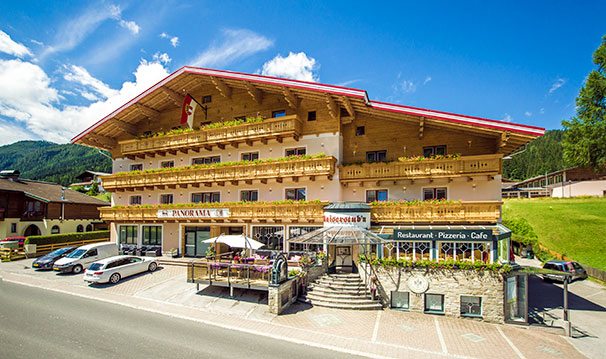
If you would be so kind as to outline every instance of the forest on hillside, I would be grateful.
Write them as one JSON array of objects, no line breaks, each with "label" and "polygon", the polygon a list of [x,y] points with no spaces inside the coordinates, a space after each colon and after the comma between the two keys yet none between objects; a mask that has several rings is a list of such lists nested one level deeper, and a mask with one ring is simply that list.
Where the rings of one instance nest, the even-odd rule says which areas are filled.
[{"label": "forest on hillside", "polygon": [[555,171],[566,168],[563,158],[562,140],[563,134],[563,130],[547,130],[545,135],[535,140],[528,144],[525,150],[518,149],[518,153],[503,161],[503,177],[507,179],[516,180],[523,180]]}]

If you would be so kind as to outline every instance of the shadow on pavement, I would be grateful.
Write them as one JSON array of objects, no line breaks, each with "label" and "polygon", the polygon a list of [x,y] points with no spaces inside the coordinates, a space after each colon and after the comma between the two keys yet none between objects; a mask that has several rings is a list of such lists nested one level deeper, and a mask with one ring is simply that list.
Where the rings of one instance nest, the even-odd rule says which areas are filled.
[{"label": "shadow on pavement", "polygon": [[239,301],[257,304],[267,305],[268,301],[268,295],[266,291],[252,290],[234,288],[233,291],[234,296],[232,298],[230,295],[229,288],[225,287],[209,286],[197,292],[196,295],[234,300],[235,301]]},{"label": "shadow on pavement", "polygon": [[[150,272],[148,271],[133,275],[130,276],[125,278],[121,278],[119,282],[117,284],[105,283],[89,283],[89,288],[102,289],[110,287],[118,286],[145,275],[153,275],[153,273],[161,272],[164,268],[162,266],[158,266],[156,270],[154,272]],[[62,274],[65,275],[75,275],[73,274]]]}]

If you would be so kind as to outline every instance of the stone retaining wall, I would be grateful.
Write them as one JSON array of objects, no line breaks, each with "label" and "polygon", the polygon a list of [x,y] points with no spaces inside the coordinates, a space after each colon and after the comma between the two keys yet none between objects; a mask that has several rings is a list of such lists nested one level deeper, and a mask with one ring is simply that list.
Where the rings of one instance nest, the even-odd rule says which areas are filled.
[{"label": "stone retaining wall", "polygon": [[[376,267],[377,277],[384,292],[388,297],[386,302],[389,303],[392,291],[409,292],[409,311],[424,312],[425,306],[425,293],[444,295],[444,315],[454,317],[461,317],[460,308],[462,295],[477,296],[482,298],[482,318],[477,318],[487,322],[504,323],[504,278],[502,274],[489,271],[434,269],[388,268]],[[414,293],[409,287],[408,279],[414,276],[425,278],[430,286],[421,294]]]}]

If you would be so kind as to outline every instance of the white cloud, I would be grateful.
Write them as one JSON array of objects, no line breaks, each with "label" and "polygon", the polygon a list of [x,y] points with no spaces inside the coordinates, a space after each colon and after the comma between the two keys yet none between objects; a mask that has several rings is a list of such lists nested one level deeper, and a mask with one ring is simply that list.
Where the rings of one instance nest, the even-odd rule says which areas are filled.
[{"label": "white cloud", "polygon": [[98,101],[100,100],[98,96],[90,92],[86,91],[81,91],[80,93],[82,97],[90,101]]},{"label": "white cloud", "polygon": [[554,93],[556,91],[563,86],[566,82],[566,80],[562,78],[557,78],[553,83],[548,92],[550,94]]},{"label": "white cloud", "polygon": [[5,134],[11,134],[7,135],[0,136],[0,146],[12,143],[23,140],[32,139],[32,135],[26,131],[22,128],[0,119],[0,133]]},{"label": "white cloud", "polygon": [[273,41],[263,36],[249,30],[243,29],[228,29],[223,31],[223,38],[220,44],[213,44],[189,62],[194,66],[211,67],[222,67],[259,52],[267,49],[273,45]]},{"label": "white cloud", "polygon": [[171,62],[172,60],[168,54],[166,53],[162,53],[156,52],[152,57],[155,62],[158,62],[163,64],[167,64]]},{"label": "white cloud", "polygon": [[[63,67],[67,71],[64,75],[64,79],[68,81],[77,83],[89,88],[106,98],[114,97],[117,93],[117,91],[112,89],[106,84],[99,80],[93,77],[85,68],[79,66],[73,65]],[[85,96],[83,92],[82,96],[90,100],[92,94]]]},{"label": "white cloud", "polygon": [[432,81],[432,77],[430,76],[426,76],[426,77],[423,82],[423,85],[425,85],[431,81]]},{"label": "white cloud", "polygon": [[34,43],[35,45],[42,46],[44,45],[44,43],[40,41],[34,39],[30,39],[30,42]]},{"label": "white cloud", "polygon": [[142,60],[134,72],[134,81],[128,81],[123,83],[120,89],[116,90],[110,88],[101,81],[92,77],[85,69],[71,66],[70,71],[73,81],[93,90],[98,93],[103,92],[111,97],[101,100],[92,100],[95,93],[82,91],[82,96],[89,96],[93,103],[86,106],[65,105],[61,103],[61,98],[46,73],[36,64],[19,60],[0,60],[0,116],[9,117],[25,128],[21,133],[31,132],[29,138],[41,138],[45,140],[57,142],[66,142],[72,137],[168,75],[167,71],[161,63]]},{"label": "white cloud", "polygon": [[290,52],[285,58],[278,54],[277,56],[263,64],[261,72],[262,75],[272,76],[285,78],[315,82],[319,81],[319,78],[315,70],[317,70],[316,60],[302,52],[296,53]]},{"label": "white cloud", "polygon": [[540,108],[539,112],[541,113],[539,114],[544,114],[545,113],[545,109],[544,108]]},{"label": "white cloud", "polygon": [[139,33],[140,30],[140,26],[136,23],[137,22],[120,19],[119,22],[120,26],[124,28],[129,30],[131,33],[135,35]]},{"label": "white cloud", "polygon": [[27,55],[32,57],[32,54],[28,48],[22,44],[17,42],[13,41],[9,35],[1,30],[0,31],[0,52],[6,53],[21,58]]},{"label": "white cloud", "polygon": [[531,117],[532,116],[532,112],[528,111],[527,111],[523,114],[527,117]]},{"label": "white cloud", "polygon": [[512,122],[513,120],[512,116],[506,113],[505,114],[503,118],[503,121],[508,122]]},{"label": "white cloud", "polygon": [[169,39],[170,42],[172,46],[176,48],[178,46],[179,42],[179,37],[170,35],[165,32],[162,32],[159,36],[164,39]]},{"label": "white cloud", "polygon": [[338,86],[347,87],[355,83],[362,81],[361,79],[351,79],[353,80],[349,80],[341,82],[336,84]]}]

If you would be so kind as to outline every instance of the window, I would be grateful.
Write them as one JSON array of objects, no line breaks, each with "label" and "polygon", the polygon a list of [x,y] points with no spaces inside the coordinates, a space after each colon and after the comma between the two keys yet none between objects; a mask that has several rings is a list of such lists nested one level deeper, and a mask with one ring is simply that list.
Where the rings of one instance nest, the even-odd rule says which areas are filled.
[{"label": "window", "polygon": [[472,317],[482,317],[482,304],[481,306],[482,301],[481,297],[473,296],[464,296],[464,295],[460,297],[460,312],[461,316]]},{"label": "window", "polygon": [[121,225],[123,226],[119,226],[119,244],[137,244],[137,226],[133,225]]},{"label": "window", "polygon": [[304,147],[299,147],[301,148],[296,148],[286,149],[285,151],[285,155],[286,157],[291,156],[298,156],[305,155],[306,153],[306,148]]},{"label": "window", "polygon": [[130,167],[130,171],[142,171],[143,169],[143,164],[131,164]]},{"label": "window", "polygon": [[211,103],[212,101],[212,97],[211,95],[207,95],[202,97],[202,104]]},{"label": "window", "polygon": [[220,192],[204,192],[200,193],[193,193],[192,196],[191,202],[194,203],[207,203],[220,202]]},{"label": "window", "polygon": [[244,161],[251,161],[258,160],[259,158],[259,152],[247,152],[241,154],[241,160]]},{"label": "window", "polygon": [[160,163],[160,167],[163,168],[173,168],[174,166],[174,161],[170,160],[171,161],[163,161]]},{"label": "window", "polygon": [[284,110],[278,110],[276,111],[272,111],[272,118],[275,118],[282,117],[286,116],[286,111]]},{"label": "window", "polygon": [[206,156],[208,157],[193,158],[192,161],[192,165],[200,165],[205,164],[220,163],[221,161],[221,157],[219,156]]},{"label": "window", "polygon": [[307,121],[316,121],[317,117],[316,116],[316,111],[309,111],[307,117]]},{"label": "window", "polygon": [[425,296],[425,312],[432,313],[444,313],[444,295],[438,294],[432,294],[426,293]]},{"label": "window", "polygon": [[51,229],[51,234],[58,234],[60,233],[60,229],[58,225],[54,225]]},{"label": "window", "polygon": [[84,232],[84,226],[80,224],[80,225],[77,226],[76,231],[79,232]]},{"label": "window", "polygon": [[[292,239],[313,231],[323,227],[313,226],[288,226],[288,238]],[[306,251],[317,252],[323,250],[323,244],[311,244],[293,243],[289,243],[289,252],[298,251]]]},{"label": "window", "polygon": [[393,291],[391,293],[391,308],[398,309],[402,309],[406,310],[409,309],[409,292],[405,292]]},{"label": "window", "polygon": [[95,249],[91,249],[86,252],[83,256],[83,258],[91,257],[96,256],[98,255],[98,251],[95,247]]},{"label": "window", "polygon": [[158,245],[158,246],[162,244],[162,226],[142,226],[142,245]]},{"label": "window", "polygon": [[256,190],[242,190],[240,193],[240,200],[246,202],[253,202],[258,201],[258,191]]},{"label": "window", "polygon": [[11,233],[16,233],[17,231],[17,223],[11,223]]},{"label": "window", "polygon": [[306,200],[306,189],[304,188],[290,188],[285,190],[285,199],[288,200],[293,200],[302,201]]},{"label": "window", "polygon": [[369,203],[377,201],[387,201],[388,197],[388,190],[386,189],[381,189],[377,190],[367,190],[366,193],[366,202]]},{"label": "window", "polygon": [[431,241],[398,241],[394,242],[396,251],[396,255],[398,259],[409,260],[415,261],[418,260],[431,260],[431,253],[430,255],[431,248]]},{"label": "window", "polygon": [[426,157],[430,157],[440,155],[446,155],[446,146],[444,145],[440,145],[436,146],[428,146],[423,148],[423,156]]},{"label": "window", "polygon": [[355,135],[358,136],[364,136],[365,134],[365,126],[357,126],[356,129]]},{"label": "window", "polygon": [[439,187],[441,188],[424,188],[423,191],[423,200],[436,200],[447,199],[447,188],[443,187]]},{"label": "window", "polygon": [[173,202],[173,195],[171,194],[161,194],[160,197],[160,203],[163,204],[172,204]]},{"label": "window", "polygon": [[380,150],[378,151],[370,151],[366,152],[366,156],[367,162],[386,162],[386,155],[387,151],[385,150]]},{"label": "window", "polygon": [[281,251],[283,247],[284,227],[280,226],[254,226],[252,229],[253,238],[262,243],[266,246],[262,249]]},{"label": "window", "polygon": [[132,205],[140,205],[142,204],[142,200],[140,195],[129,196],[129,204]]},{"label": "window", "polygon": [[90,232],[93,231],[93,227],[92,224],[88,224],[86,227],[86,232]]},{"label": "window", "polygon": [[439,259],[444,260],[451,260],[490,263],[490,257],[491,247],[490,242],[438,242],[437,247],[439,251],[438,254]]}]

